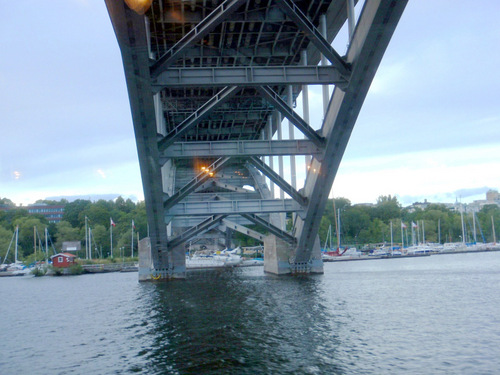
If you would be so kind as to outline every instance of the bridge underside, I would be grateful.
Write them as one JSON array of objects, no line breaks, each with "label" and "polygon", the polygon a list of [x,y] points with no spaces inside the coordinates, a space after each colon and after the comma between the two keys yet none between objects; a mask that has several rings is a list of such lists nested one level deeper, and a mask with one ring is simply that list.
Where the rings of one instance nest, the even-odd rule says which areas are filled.
[{"label": "bridge underside", "polygon": [[[143,263],[142,279],[185,277],[185,253],[189,245],[232,247],[232,232],[243,233],[265,244],[265,270],[272,273],[322,272],[318,235],[319,224],[337,171],[354,125],[373,78],[407,1],[365,0],[358,18],[354,16],[354,0],[202,0],[154,0],[150,7],[136,11],[130,9],[135,0],[105,0],[122,54],[135,132],[151,237],[142,246],[149,255]],[[324,110],[322,123],[312,124],[309,119],[308,92],[309,85],[323,85]],[[345,23],[349,24],[349,42],[346,54],[342,57],[331,45]],[[293,109],[300,94],[304,104],[302,117]],[[304,183],[297,187],[297,178],[304,174]],[[327,85],[335,85],[331,96]]]}]

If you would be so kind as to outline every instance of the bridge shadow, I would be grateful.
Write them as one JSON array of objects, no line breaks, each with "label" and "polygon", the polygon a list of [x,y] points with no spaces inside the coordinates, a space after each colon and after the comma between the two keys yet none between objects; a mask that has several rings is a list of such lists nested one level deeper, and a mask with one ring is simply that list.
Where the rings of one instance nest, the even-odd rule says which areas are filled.
[{"label": "bridge shadow", "polygon": [[170,374],[250,374],[261,373],[284,374],[344,374],[343,367],[335,353],[341,345],[331,318],[334,313],[325,303],[319,287],[322,276],[292,277],[277,277],[263,274],[260,269],[237,269],[230,271],[214,271],[192,272],[187,279],[177,282],[154,284],[142,284],[146,312],[148,344],[137,353],[143,359],[145,373]]}]

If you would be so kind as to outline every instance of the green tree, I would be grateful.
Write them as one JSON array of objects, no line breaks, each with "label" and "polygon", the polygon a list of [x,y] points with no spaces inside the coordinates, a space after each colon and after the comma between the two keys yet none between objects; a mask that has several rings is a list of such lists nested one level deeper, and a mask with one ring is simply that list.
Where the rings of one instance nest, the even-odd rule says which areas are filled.
[{"label": "green tree", "polygon": [[72,227],[81,227],[84,223],[84,217],[82,223],[81,213],[91,205],[91,201],[78,199],[73,202],[67,204],[64,209],[63,220],[70,223]]},{"label": "green tree", "polygon": [[10,245],[11,247],[9,253],[9,258],[4,262],[8,263],[12,263],[14,260],[14,245],[13,240],[14,232],[5,228],[0,225],[0,263],[3,262]]}]

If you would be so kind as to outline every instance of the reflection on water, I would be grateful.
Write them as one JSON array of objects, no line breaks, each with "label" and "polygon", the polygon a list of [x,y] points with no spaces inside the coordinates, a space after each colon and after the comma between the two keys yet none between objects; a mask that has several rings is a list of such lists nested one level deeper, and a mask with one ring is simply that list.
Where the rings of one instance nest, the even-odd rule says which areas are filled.
[{"label": "reflection on water", "polygon": [[372,374],[393,373],[416,374],[497,374],[500,367],[500,292],[500,253],[484,253],[435,256],[411,259],[376,260],[325,264],[325,275],[302,277],[277,277],[263,274],[262,268],[247,268],[228,271],[192,272],[188,279],[165,283],[138,283],[136,273],[121,273],[68,277],[0,278],[0,333],[0,374],[123,374],[132,373],[155,374]]},{"label": "reflection on water", "polygon": [[338,345],[335,333],[323,317],[329,312],[318,296],[318,285],[322,277],[294,278],[279,278],[271,276],[262,276],[259,268],[257,277],[246,271],[236,270],[232,272],[201,272],[190,275],[188,282],[176,282],[174,286],[162,284],[145,286],[149,290],[154,308],[154,330],[155,342],[149,357],[151,368],[154,372],[161,372],[167,362],[171,369],[183,373],[311,373],[340,372],[334,357]]}]

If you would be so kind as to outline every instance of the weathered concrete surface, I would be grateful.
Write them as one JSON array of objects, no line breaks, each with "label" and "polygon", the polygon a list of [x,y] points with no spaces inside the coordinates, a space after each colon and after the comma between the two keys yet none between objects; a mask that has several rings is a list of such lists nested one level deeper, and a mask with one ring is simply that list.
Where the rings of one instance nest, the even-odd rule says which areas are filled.
[{"label": "weathered concrete surface", "polygon": [[156,270],[154,267],[152,257],[151,241],[149,237],[140,240],[139,245],[139,268],[138,273],[139,281],[155,281],[177,279],[182,279],[186,277],[186,272],[184,248],[173,248],[168,253],[169,268],[165,270]]}]

